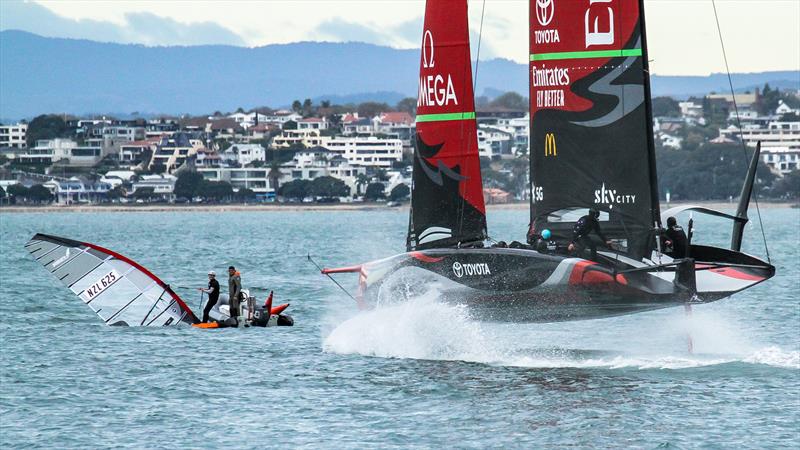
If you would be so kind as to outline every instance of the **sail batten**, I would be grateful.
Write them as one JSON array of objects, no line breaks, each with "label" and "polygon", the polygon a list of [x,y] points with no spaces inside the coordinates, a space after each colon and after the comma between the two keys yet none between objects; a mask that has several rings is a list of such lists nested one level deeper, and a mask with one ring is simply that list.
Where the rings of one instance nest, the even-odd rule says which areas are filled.
[{"label": "sail batten", "polygon": [[420,63],[420,78],[417,107],[416,145],[413,163],[411,208],[406,250],[452,247],[485,239],[487,234],[476,126],[466,0],[437,0],[426,3]]}]

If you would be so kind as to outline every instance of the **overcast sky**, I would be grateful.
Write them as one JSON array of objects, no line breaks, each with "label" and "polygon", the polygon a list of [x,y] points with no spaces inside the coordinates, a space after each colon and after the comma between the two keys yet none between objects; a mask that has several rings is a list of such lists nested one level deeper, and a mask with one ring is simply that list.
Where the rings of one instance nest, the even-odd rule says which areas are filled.
[{"label": "overcast sky", "polygon": [[[81,38],[109,42],[167,45],[223,44],[243,46],[254,46],[302,41],[359,41],[401,48],[417,48],[420,43],[424,0],[328,0],[212,1],[75,1],[69,0],[47,1],[0,0],[0,29],[19,29],[47,36]],[[800,70],[800,0],[716,0],[732,72],[753,72],[775,70]],[[663,75],[703,75],[725,71],[715,23],[711,0],[645,0],[652,73]],[[486,0],[480,58],[503,57],[522,63],[527,62],[527,0]],[[474,47],[481,20],[482,0],[471,0],[469,4]]]}]

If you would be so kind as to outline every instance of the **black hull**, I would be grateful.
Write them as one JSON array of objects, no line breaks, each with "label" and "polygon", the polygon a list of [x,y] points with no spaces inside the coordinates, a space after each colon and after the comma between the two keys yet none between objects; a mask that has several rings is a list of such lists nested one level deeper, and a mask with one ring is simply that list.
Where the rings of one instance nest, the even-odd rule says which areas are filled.
[{"label": "black hull", "polygon": [[[774,268],[766,263],[752,264],[760,260],[735,252],[740,261],[736,268],[718,268],[688,260],[661,265],[650,266],[619,258],[601,264],[583,259],[542,253],[533,250],[504,248],[484,248],[480,249],[439,249],[408,253],[346,269],[334,269],[328,272],[360,272],[359,301],[362,307],[369,308],[384,301],[395,301],[399,298],[411,297],[425,289],[436,288],[441,301],[467,306],[477,320],[497,322],[551,322],[595,319],[625,315],[694,303],[712,302],[764,281],[774,274]],[[681,267],[690,269],[689,275],[680,275]],[[741,263],[741,258],[747,258],[747,264]]]}]

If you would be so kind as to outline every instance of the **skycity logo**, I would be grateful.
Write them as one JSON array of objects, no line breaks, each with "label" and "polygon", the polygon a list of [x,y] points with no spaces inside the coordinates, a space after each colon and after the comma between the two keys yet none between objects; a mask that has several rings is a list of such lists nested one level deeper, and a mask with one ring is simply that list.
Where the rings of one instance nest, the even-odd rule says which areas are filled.
[{"label": "skycity logo", "polygon": [[454,262],[452,268],[454,273],[456,277],[461,278],[465,275],[470,276],[491,275],[491,273],[488,264],[484,263],[467,264],[463,264],[459,262]]},{"label": "skycity logo", "polygon": [[557,156],[557,148],[555,135],[552,133],[547,133],[545,137],[544,152],[545,157],[552,156]]},{"label": "skycity logo", "polygon": [[538,21],[541,26],[545,26],[549,25],[553,18],[554,14],[554,4],[555,0],[536,0],[536,16]]},{"label": "skycity logo", "polygon": [[[446,81],[442,74],[420,75],[420,80],[417,106],[449,106],[451,102],[455,105],[459,105],[450,73],[446,75]],[[422,69],[433,69],[435,66],[435,48],[433,36],[431,30],[425,30],[422,49]]]},{"label": "skycity logo", "polygon": [[615,205],[622,204],[631,204],[635,203],[636,195],[634,194],[620,194],[616,189],[607,189],[603,182],[601,189],[595,190],[594,194],[595,196],[594,203],[597,204]]}]

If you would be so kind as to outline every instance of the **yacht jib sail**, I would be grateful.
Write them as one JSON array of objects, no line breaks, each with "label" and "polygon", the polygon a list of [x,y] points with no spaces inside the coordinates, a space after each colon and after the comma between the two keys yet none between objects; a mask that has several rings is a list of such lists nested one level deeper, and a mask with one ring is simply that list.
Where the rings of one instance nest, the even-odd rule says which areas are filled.
[{"label": "yacht jib sail", "polygon": [[41,264],[83,301],[108,325],[139,326],[164,326],[182,323],[191,324],[199,321],[182,299],[166,284],[141,265],[120,254],[96,245],[37,233],[25,246],[26,250]]},{"label": "yacht jib sail", "polygon": [[564,217],[557,212],[571,209],[595,208],[608,213],[608,224],[603,224],[606,234],[624,243],[627,253],[637,257],[648,254],[653,245],[652,231],[659,218],[659,212],[650,109],[650,96],[642,0],[530,0],[530,62],[529,69],[531,121],[531,217],[536,232],[548,227],[561,235],[569,233],[571,225],[554,223],[553,218]]},{"label": "yacht jib sail", "polygon": [[408,250],[450,247],[470,242],[481,241],[487,237],[484,200],[478,152],[466,0],[427,1],[422,43],[416,125],[417,136],[412,179],[412,199],[407,246]]}]

